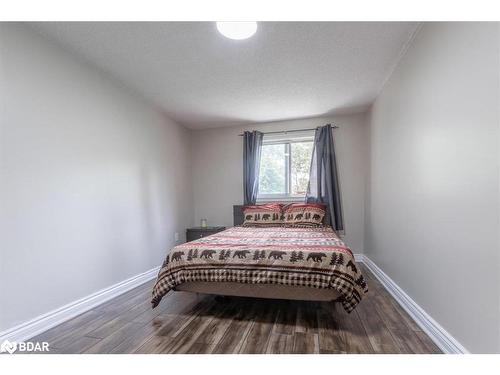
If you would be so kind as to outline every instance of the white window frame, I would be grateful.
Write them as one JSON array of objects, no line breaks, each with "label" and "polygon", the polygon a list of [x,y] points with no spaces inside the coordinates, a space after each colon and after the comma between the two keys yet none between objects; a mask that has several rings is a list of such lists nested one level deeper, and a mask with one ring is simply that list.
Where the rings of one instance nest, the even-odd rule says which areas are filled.
[{"label": "white window frame", "polygon": [[[310,131],[303,131],[290,133],[270,134],[264,134],[263,145],[280,144],[285,144],[286,146],[285,152],[288,152],[288,156],[286,159],[286,172],[285,178],[288,192],[291,187],[290,179],[291,173],[291,152],[290,144],[309,141],[314,141],[314,130]],[[274,202],[300,202],[304,201],[305,195],[293,195],[288,193],[284,194],[263,194],[259,193],[257,197],[257,203]]]}]

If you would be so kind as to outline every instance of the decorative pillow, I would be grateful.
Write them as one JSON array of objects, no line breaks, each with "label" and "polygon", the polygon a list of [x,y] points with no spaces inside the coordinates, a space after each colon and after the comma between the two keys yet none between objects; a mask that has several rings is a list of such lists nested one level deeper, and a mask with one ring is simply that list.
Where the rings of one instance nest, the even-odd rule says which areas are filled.
[{"label": "decorative pillow", "polygon": [[243,209],[244,219],[243,226],[259,226],[282,225],[283,223],[282,205],[277,203],[270,203],[268,204],[257,205],[251,206],[245,206]]},{"label": "decorative pillow", "polygon": [[323,225],[323,219],[326,213],[326,207],[324,204],[308,203],[293,203],[288,205],[283,208],[284,214],[284,224],[287,226],[300,226],[304,227],[315,226],[319,226]]}]

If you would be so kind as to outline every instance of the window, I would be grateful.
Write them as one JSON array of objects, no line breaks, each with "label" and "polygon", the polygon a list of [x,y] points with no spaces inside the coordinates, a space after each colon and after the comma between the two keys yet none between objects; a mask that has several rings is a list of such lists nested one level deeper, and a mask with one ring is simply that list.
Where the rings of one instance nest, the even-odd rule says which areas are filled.
[{"label": "window", "polygon": [[267,200],[296,200],[301,199],[305,196],[309,179],[309,172],[313,147],[313,141],[314,133],[309,132],[294,133],[293,137],[285,135],[276,136],[266,135],[264,137],[261,156],[259,180],[259,191],[258,200],[262,201]]}]

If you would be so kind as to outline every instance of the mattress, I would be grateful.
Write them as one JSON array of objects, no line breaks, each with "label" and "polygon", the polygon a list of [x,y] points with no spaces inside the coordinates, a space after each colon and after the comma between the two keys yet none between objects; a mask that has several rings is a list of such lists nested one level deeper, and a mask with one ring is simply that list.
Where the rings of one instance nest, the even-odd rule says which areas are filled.
[{"label": "mattress", "polygon": [[348,313],[353,310],[368,290],[366,282],[354,259],[352,252],[330,227],[325,226],[309,228],[271,227],[243,227],[237,226],[204,238],[174,247],[167,255],[163,263],[153,288],[152,299],[153,307],[157,306],[165,294],[174,289],[206,293],[290,299],[321,300],[338,299]]},{"label": "mattress", "polygon": [[333,289],[316,289],[307,287],[279,285],[253,284],[243,284],[235,282],[186,282],[175,287],[175,290],[207,294],[214,294],[218,295],[276,299],[298,300],[309,301],[332,301],[336,300],[340,297],[340,293]]}]

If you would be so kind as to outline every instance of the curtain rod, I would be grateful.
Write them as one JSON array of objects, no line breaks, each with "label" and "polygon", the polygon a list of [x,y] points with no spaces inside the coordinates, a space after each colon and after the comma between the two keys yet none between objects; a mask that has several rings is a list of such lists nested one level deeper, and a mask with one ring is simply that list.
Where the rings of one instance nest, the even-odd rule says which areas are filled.
[{"label": "curtain rod", "polygon": [[[296,132],[309,131],[315,130],[318,128],[310,128],[306,129],[301,129],[291,130],[277,131],[267,132],[263,132],[263,134],[280,134]],[[333,125],[332,128],[335,129],[340,127],[336,125]],[[245,134],[240,134],[237,136],[242,136]],[[332,125],[330,124],[325,124],[328,125]]]}]

